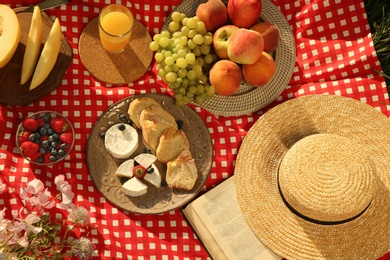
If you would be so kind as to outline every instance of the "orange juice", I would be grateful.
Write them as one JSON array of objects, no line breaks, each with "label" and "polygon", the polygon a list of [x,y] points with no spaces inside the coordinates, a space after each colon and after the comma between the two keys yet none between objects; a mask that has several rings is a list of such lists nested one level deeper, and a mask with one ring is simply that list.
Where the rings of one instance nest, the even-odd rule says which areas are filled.
[{"label": "orange juice", "polygon": [[120,53],[125,49],[129,42],[132,30],[133,22],[133,17],[130,11],[126,7],[122,6],[115,5],[115,8],[108,9],[112,6],[107,6],[102,12],[99,17],[99,31],[101,42],[105,50],[111,53]]}]

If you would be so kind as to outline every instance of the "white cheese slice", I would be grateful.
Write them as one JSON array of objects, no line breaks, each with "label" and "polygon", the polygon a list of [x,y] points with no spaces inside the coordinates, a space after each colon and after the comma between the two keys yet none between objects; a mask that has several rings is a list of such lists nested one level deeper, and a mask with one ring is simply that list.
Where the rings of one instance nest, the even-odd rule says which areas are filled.
[{"label": "white cheese slice", "polygon": [[[118,158],[127,158],[131,156],[135,152],[138,147],[138,134],[136,130],[131,125],[119,123],[112,126],[108,129],[105,135],[105,148],[113,157]],[[120,131],[120,125],[124,125],[125,129]]]},{"label": "white cheese slice", "polygon": [[157,160],[157,157],[155,155],[147,153],[142,153],[138,155],[134,158],[134,159],[137,163],[147,169],[148,168]]},{"label": "white cheese slice", "polygon": [[141,196],[147,193],[147,185],[146,185],[139,180],[138,178],[134,177],[125,182],[122,186],[122,191],[127,195],[132,197],[136,197]]},{"label": "white cheese slice", "polygon": [[132,178],[133,176],[134,160],[132,159],[128,159],[130,160],[127,160],[120,165],[116,171],[116,175],[117,177],[121,177]]},{"label": "white cheese slice", "polygon": [[157,187],[158,189],[161,185],[161,176],[159,171],[157,167],[153,164],[150,166],[154,169],[153,173],[149,174],[148,173],[144,176],[144,180],[145,180],[151,184]]}]

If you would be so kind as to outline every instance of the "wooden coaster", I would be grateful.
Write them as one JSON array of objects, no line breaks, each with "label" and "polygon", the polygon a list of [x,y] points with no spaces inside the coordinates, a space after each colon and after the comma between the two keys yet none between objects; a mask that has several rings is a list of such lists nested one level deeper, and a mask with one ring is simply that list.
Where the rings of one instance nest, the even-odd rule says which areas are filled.
[{"label": "wooden coaster", "polygon": [[152,39],[147,29],[138,21],[134,19],[134,28],[128,45],[122,53],[118,54],[110,54],[106,52],[100,42],[98,26],[98,17],[95,17],[84,29],[79,40],[79,54],[82,62],[86,68],[97,80],[114,85],[122,85],[133,82],[139,78],[148,70],[154,53],[149,49],[149,45]]}]

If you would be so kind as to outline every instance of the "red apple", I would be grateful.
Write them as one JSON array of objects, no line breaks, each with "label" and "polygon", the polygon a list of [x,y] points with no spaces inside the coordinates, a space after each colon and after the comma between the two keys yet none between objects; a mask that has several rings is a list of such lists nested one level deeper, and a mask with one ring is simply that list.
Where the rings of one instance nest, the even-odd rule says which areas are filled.
[{"label": "red apple", "polygon": [[227,9],[224,3],[220,0],[208,0],[207,2],[203,3],[198,6],[196,11],[196,15],[199,19],[205,23],[205,28],[210,32],[214,31],[218,28],[226,24],[228,19]]},{"label": "red apple", "polygon": [[228,41],[232,34],[238,30],[239,28],[233,25],[225,25],[216,30],[213,36],[213,46],[215,54],[221,59],[228,59],[227,49],[228,47]]},{"label": "red apple", "polygon": [[224,96],[228,96],[233,94],[239,89],[242,79],[242,72],[240,66],[234,62],[224,59],[226,60],[220,60],[215,63],[210,70],[209,75],[209,79],[211,84],[215,89],[216,94]]},{"label": "red apple", "polygon": [[241,28],[249,28],[259,20],[262,9],[262,4],[261,0],[229,0],[227,7],[228,16],[233,24]]},{"label": "red apple", "polygon": [[262,52],[261,57],[253,64],[248,65],[248,64],[242,66],[243,77],[246,82],[251,85],[255,87],[259,87],[263,86],[271,80],[274,75],[276,71],[276,65],[274,60],[267,52]]},{"label": "red apple", "polygon": [[255,31],[247,29],[241,28],[235,32],[230,38],[228,42],[228,55],[229,59],[237,63],[242,64],[252,64],[256,62],[260,58],[264,48],[264,42],[263,38],[261,34]]}]

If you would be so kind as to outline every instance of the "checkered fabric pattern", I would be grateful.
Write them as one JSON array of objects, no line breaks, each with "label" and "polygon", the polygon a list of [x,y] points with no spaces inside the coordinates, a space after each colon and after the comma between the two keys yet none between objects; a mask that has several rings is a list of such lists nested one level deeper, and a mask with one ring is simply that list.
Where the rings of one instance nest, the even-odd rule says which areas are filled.
[{"label": "checkered fabric pattern", "polygon": [[[138,80],[126,86],[116,87],[95,80],[81,63],[78,50],[79,37],[83,29],[99,12],[107,4],[120,3],[129,7],[136,17],[149,31],[152,36],[159,31],[165,19],[180,0],[73,0],[69,3],[54,9],[45,11],[53,18],[58,17],[62,26],[62,30],[73,50],[73,59],[58,89],[34,103],[24,106],[16,107],[5,105],[0,105],[0,180],[7,185],[7,191],[0,195],[0,208],[17,209],[21,206],[20,193],[21,188],[34,178],[40,178],[53,194],[55,190],[54,179],[58,174],[64,174],[71,185],[76,195],[76,203],[90,210],[91,222],[98,227],[92,234],[95,250],[93,255],[95,259],[207,259],[208,255],[179,210],[157,215],[137,215],[117,208],[103,197],[90,178],[86,161],[86,146],[89,134],[94,123],[109,106],[122,99],[139,93],[158,93],[167,94],[167,87],[150,69]],[[373,44],[363,0],[327,0],[323,1],[311,0],[272,0],[285,16],[295,37],[297,56],[294,73],[284,92],[270,105],[262,110],[249,115],[237,117],[226,117],[216,116],[201,108],[191,105],[207,125],[213,142],[214,155],[210,176],[203,187],[202,192],[210,189],[234,173],[235,160],[243,138],[257,119],[270,108],[287,100],[295,97],[313,94],[332,94],[346,96],[360,100],[374,107],[386,115],[390,116],[389,98],[383,78],[375,70],[382,71]],[[15,135],[19,122],[30,113],[41,110],[53,110],[63,114],[73,123],[76,135],[75,146],[71,153],[63,162],[50,167],[40,167],[30,164],[19,155],[15,143]],[[11,7],[38,2],[30,0],[9,1]]]}]

